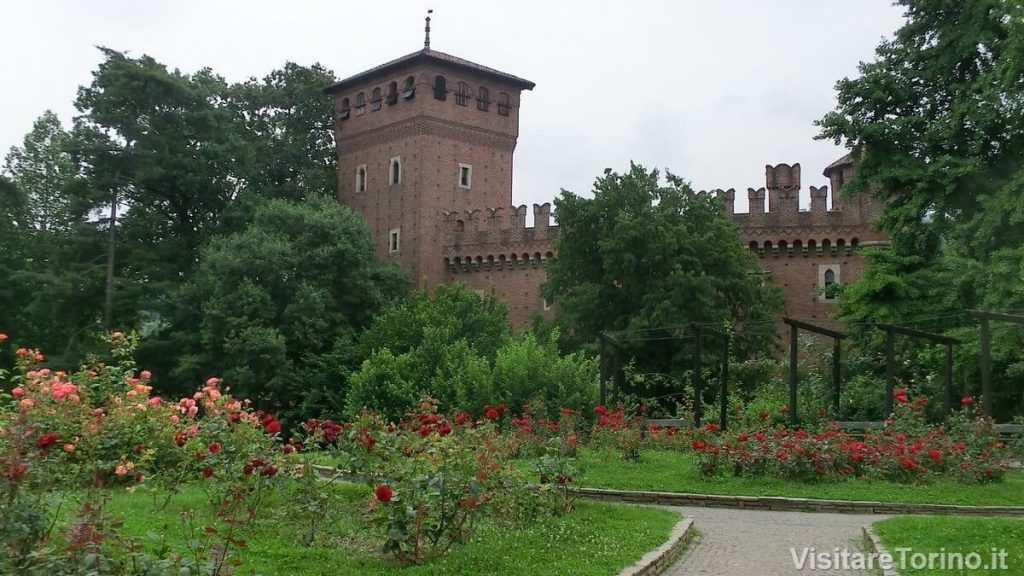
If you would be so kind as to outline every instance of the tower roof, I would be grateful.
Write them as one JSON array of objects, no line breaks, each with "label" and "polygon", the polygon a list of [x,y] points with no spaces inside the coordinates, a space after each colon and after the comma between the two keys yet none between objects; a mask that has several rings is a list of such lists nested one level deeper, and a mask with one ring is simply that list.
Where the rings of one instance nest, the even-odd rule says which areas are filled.
[{"label": "tower roof", "polygon": [[836,160],[824,169],[823,175],[828,176],[832,172],[839,168],[849,165],[852,165],[852,155],[848,153]]},{"label": "tower roof", "polygon": [[376,76],[383,75],[414,64],[423,63],[438,63],[461,70],[478,74],[509,83],[520,89],[531,90],[535,87],[534,83],[519,77],[454,56],[428,48],[425,48],[359,73],[334,83],[325,90],[329,93],[335,93]]}]

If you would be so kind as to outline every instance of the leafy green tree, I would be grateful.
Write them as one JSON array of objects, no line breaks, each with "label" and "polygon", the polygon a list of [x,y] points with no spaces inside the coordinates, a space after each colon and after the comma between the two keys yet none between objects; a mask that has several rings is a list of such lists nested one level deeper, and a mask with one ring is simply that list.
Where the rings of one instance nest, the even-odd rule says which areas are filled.
[{"label": "leafy green tree", "polygon": [[[560,322],[577,343],[593,343],[602,330],[626,330],[694,324],[764,324],[738,340],[745,348],[771,342],[764,325],[770,326],[781,300],[776,289],[762,286],[758,261],[742,244],[734,226],[724,214],[721,203],[705,193],[696,193],[678,177],[668,173],[665,184],[660,183],[659,173],[635,164],[624,175],[608,170],[595,182],[593,199],[564,190],[555,203],[559,220],[558,258],[548,264],[548,279],[542,290],[547,300],[558,303]],[[644,356],[645,369],[671,372],[674,358],[677,370],[686,357],[681,347],[644,346],[635,351]]]},{"label": "leafy green tree", "polygon": [[91,189],[72,153],[75,134],[65,131],[58,118],[49,110],[36,121],[20,146],[12,148],[6,159],[4,170],[11,178],[3,184],[0,242],[5,248],[0,260],[4,281],[0,318],[5,330],[18,340],[47,349],[51,361],[60,366],[72,366],[98,345],[105,252],[100,229],[89,217]]},{"label": "leafy green tree", "polygon": [[79,152],[90,166],[92,177],[118,193],[117,201],[125,213],[119,224],[119,276],[125,278],[120,307],[161,310],[166,303],[166,296],[190,274],[203,244],[215,230],[220,216],[240,190],[240,180],[233,168],[250,163],[236,112],[225,102],[227,84],[207,68],[191,75],[171,70],[148,56],[133,58],[111,49],[101,48],[104,57],[89,86],[81,87],[75,104],[81,115],[79,126],[84,142]]},{"label": "leafy green tree", "polygon": [[494,363],[493,375],[494,381],[491,403],[503,402],[517,410],[525,404],[541,400],[551,418],[557,418],[560,409],[566,407],[586,411],[598,401],[598,361],[579,352],[561,356],[558,345],[559,335],[556,329],[545,338],[539,338],[528,331],[498,350]]},{"label": "leafy green tree", "polygon": [[493,358],[497,350],[509,338],[509,326],[507,318],[507,306],[493,294],[481,295],[461,283],[439,285],[432,295],[422,290],[413,292],[407,299],[396,302],[384,310],[375,318],[370,326],[359,338],[360,355],[367,357],[375,350],[387,348],[397,355],[411,351],[429,341],[442,346],[465,339],[473,349],[486,358]]},{"label": "leafy green tree", "polygon": [[224,378],[239,395],[249,397],[265,408],[290,414],[300,408],[319,411],[341,410],[341,405],[309,405],[327,401],[341,402],[346,380],[352,338],[369,323],[374,312],[405,289],[408,279],[396,266],[376,260],[370,235],[360,216],[338,205],[332,198],[318,197],[299,204],[281,200],[265,200],[255,212],[253,220],[244,231],[214,238],[202,253],[197,270],[178,297],[177,314],[167,339],[182,350],[173,375],[182,386],[215,374]]},{"label": "leafy green tree", "polygon": [[253,78],[243,83],[232,85],[227,94],[244,127],[244,138],[252,151],[252,162],[246,167],[245,182],[247,192],[265,196],[299,200],[320,195],[335,197],[337,185],[337,155],[333,135],[333,100],[323,89],[335,81],[334,73],[318,64],[308,67],[289,62],[282,68],[275,70],[260,80]]},{"label": "leafy green tree", "polygon": [[[849,323],[873,321],[913,321],[917,328],[939,332],[959,327],[957,333],[969,339],[968,349],[977,347],[976,331],[963,309],[1024,310],[1024,202],[1024,39],[1024,5],[998,0],[963,2],[933,0],[901,0],[907,19],[905,25],[877,48],[875,61],[860,64],[859,77],[842,79],[837,85],[838,107],[819,122],[822,136],[850,147],[858,170],[843,192],[873,193],[887,203],[879,225],[892,236],[891,251],[871,254],[864,277],[846,290],[841,299],[842,318]],[[1003,383],[995,401],[1003,416],[1024,411],[1024,362],[1019,351],[1024,329],[1000,325],[996,339],[996,380]],[[960,363],[959,379],[968,392],[976,392],[977,363]],[[878,336],[863,328],[858,336],[870,348],[878,345]]]}]

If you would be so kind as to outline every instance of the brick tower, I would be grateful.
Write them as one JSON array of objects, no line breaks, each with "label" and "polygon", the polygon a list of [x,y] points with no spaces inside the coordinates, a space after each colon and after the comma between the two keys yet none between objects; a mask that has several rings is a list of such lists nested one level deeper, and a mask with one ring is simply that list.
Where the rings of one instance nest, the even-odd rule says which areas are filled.
[{"label": "brick tower", "polygon": [[531,81],[430,49],[428,17],[425,48],[337,82],[327,89],[335,103],[335,132],[339,161],[338,202],[362,214],[372,232],[378,257],[398,262],[411,274],[416,285],[432,288],[450,277],[442,252],[450,234],[443,215],[457,208],[511,205],[513,156],[518,136],[520,92],[535,87]]}]

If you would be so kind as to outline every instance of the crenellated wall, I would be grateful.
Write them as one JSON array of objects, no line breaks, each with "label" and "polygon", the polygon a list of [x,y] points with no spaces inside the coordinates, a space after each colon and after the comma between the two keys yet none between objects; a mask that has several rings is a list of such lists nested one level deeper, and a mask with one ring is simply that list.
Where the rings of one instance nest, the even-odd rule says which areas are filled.
[{"label": "crenellated wall", "polygon": [[492,290],[509,304],[511,322],[517,326],[526,325],[534,314],[548,315],[550,311],[540,294],[540,287],[546,277],[545,268],[547,262],[554,257],[553,241],[558,237],[559,228],[553,223],[550,203],[533,204],[534,226],[526,226],[528,209],[526,205],[491,208],[489,207],[442,211],[441,218],[445,241],[442,250],[444,265],[447,272],[446,281],[461,281],[473,288],[488,292]]},{"label": "crenellated wall", "polygon": [[[883,205],[871,197],[832,195],[832,209],[828,208],[829,186],[810,187],[810,207],[801,211],[799,205],[799,195],[801,187],[800,164],[766,165],[766,187],[748,189],[749,210],[745,213],[735,212],[735,189],[712,191],[724,203],[726,212],[735,224],[745,245],[758,256],[765,270],[782,290],[786,303],[786,315],[804,318],[828,318],[834,313],[836,300],[824,293],[827,277],[837,284],[846,284],[860,277],[865,263],[858,249],[862,247],[887,244],[887,236],[876,229],[875,224],[882,211]],[[841,186],[853,176],[853,166],[847,156],[830,165],[824,173],[834,187]],[[768,210],[763,205],[767,196]]]}]

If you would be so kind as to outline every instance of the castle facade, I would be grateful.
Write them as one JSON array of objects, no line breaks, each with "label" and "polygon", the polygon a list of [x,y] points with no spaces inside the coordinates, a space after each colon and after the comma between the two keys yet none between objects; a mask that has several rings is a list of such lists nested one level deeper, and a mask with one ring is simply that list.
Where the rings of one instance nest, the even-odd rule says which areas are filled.
[{"label": "castle facade", "polygon": [[[338,160],[338,202],[364,215],[373,236],[378,257],[397,262],[410,272],[417,285],[430,289],[440,283],[461,281],[475,289],[494,292],[508,303],[512,325],[525,326],[535,315],[550,316],[552,306],[539,295],[547,261],[554,259],[558,227],[552,224],[550,203],[532,206],[534,226],[526,226],[528,206],[514,206],[512,186],[513,154],[517,143],[521,92],[536,86],[528,80],[428,48],[423,49],[339,81],[326,90],[333,96]],[[766,166],[766,186],[748,190],[750,212],[734,212],[735,190],[717,190],[746,245],[759,255],[764,268],[784,292],[787,316],[828,319],[833,309],[835,288],[860,276],[864,263],[857,249],[887,239],[872,226],[881,209],[874,199],[833,196],[831,209],[825,208],[829,186],[811,187],[810,210],[799,210],[800,164]],[[852,176],[853,166],[846,156],[824,169],[832,190],[837,190]]]}]

